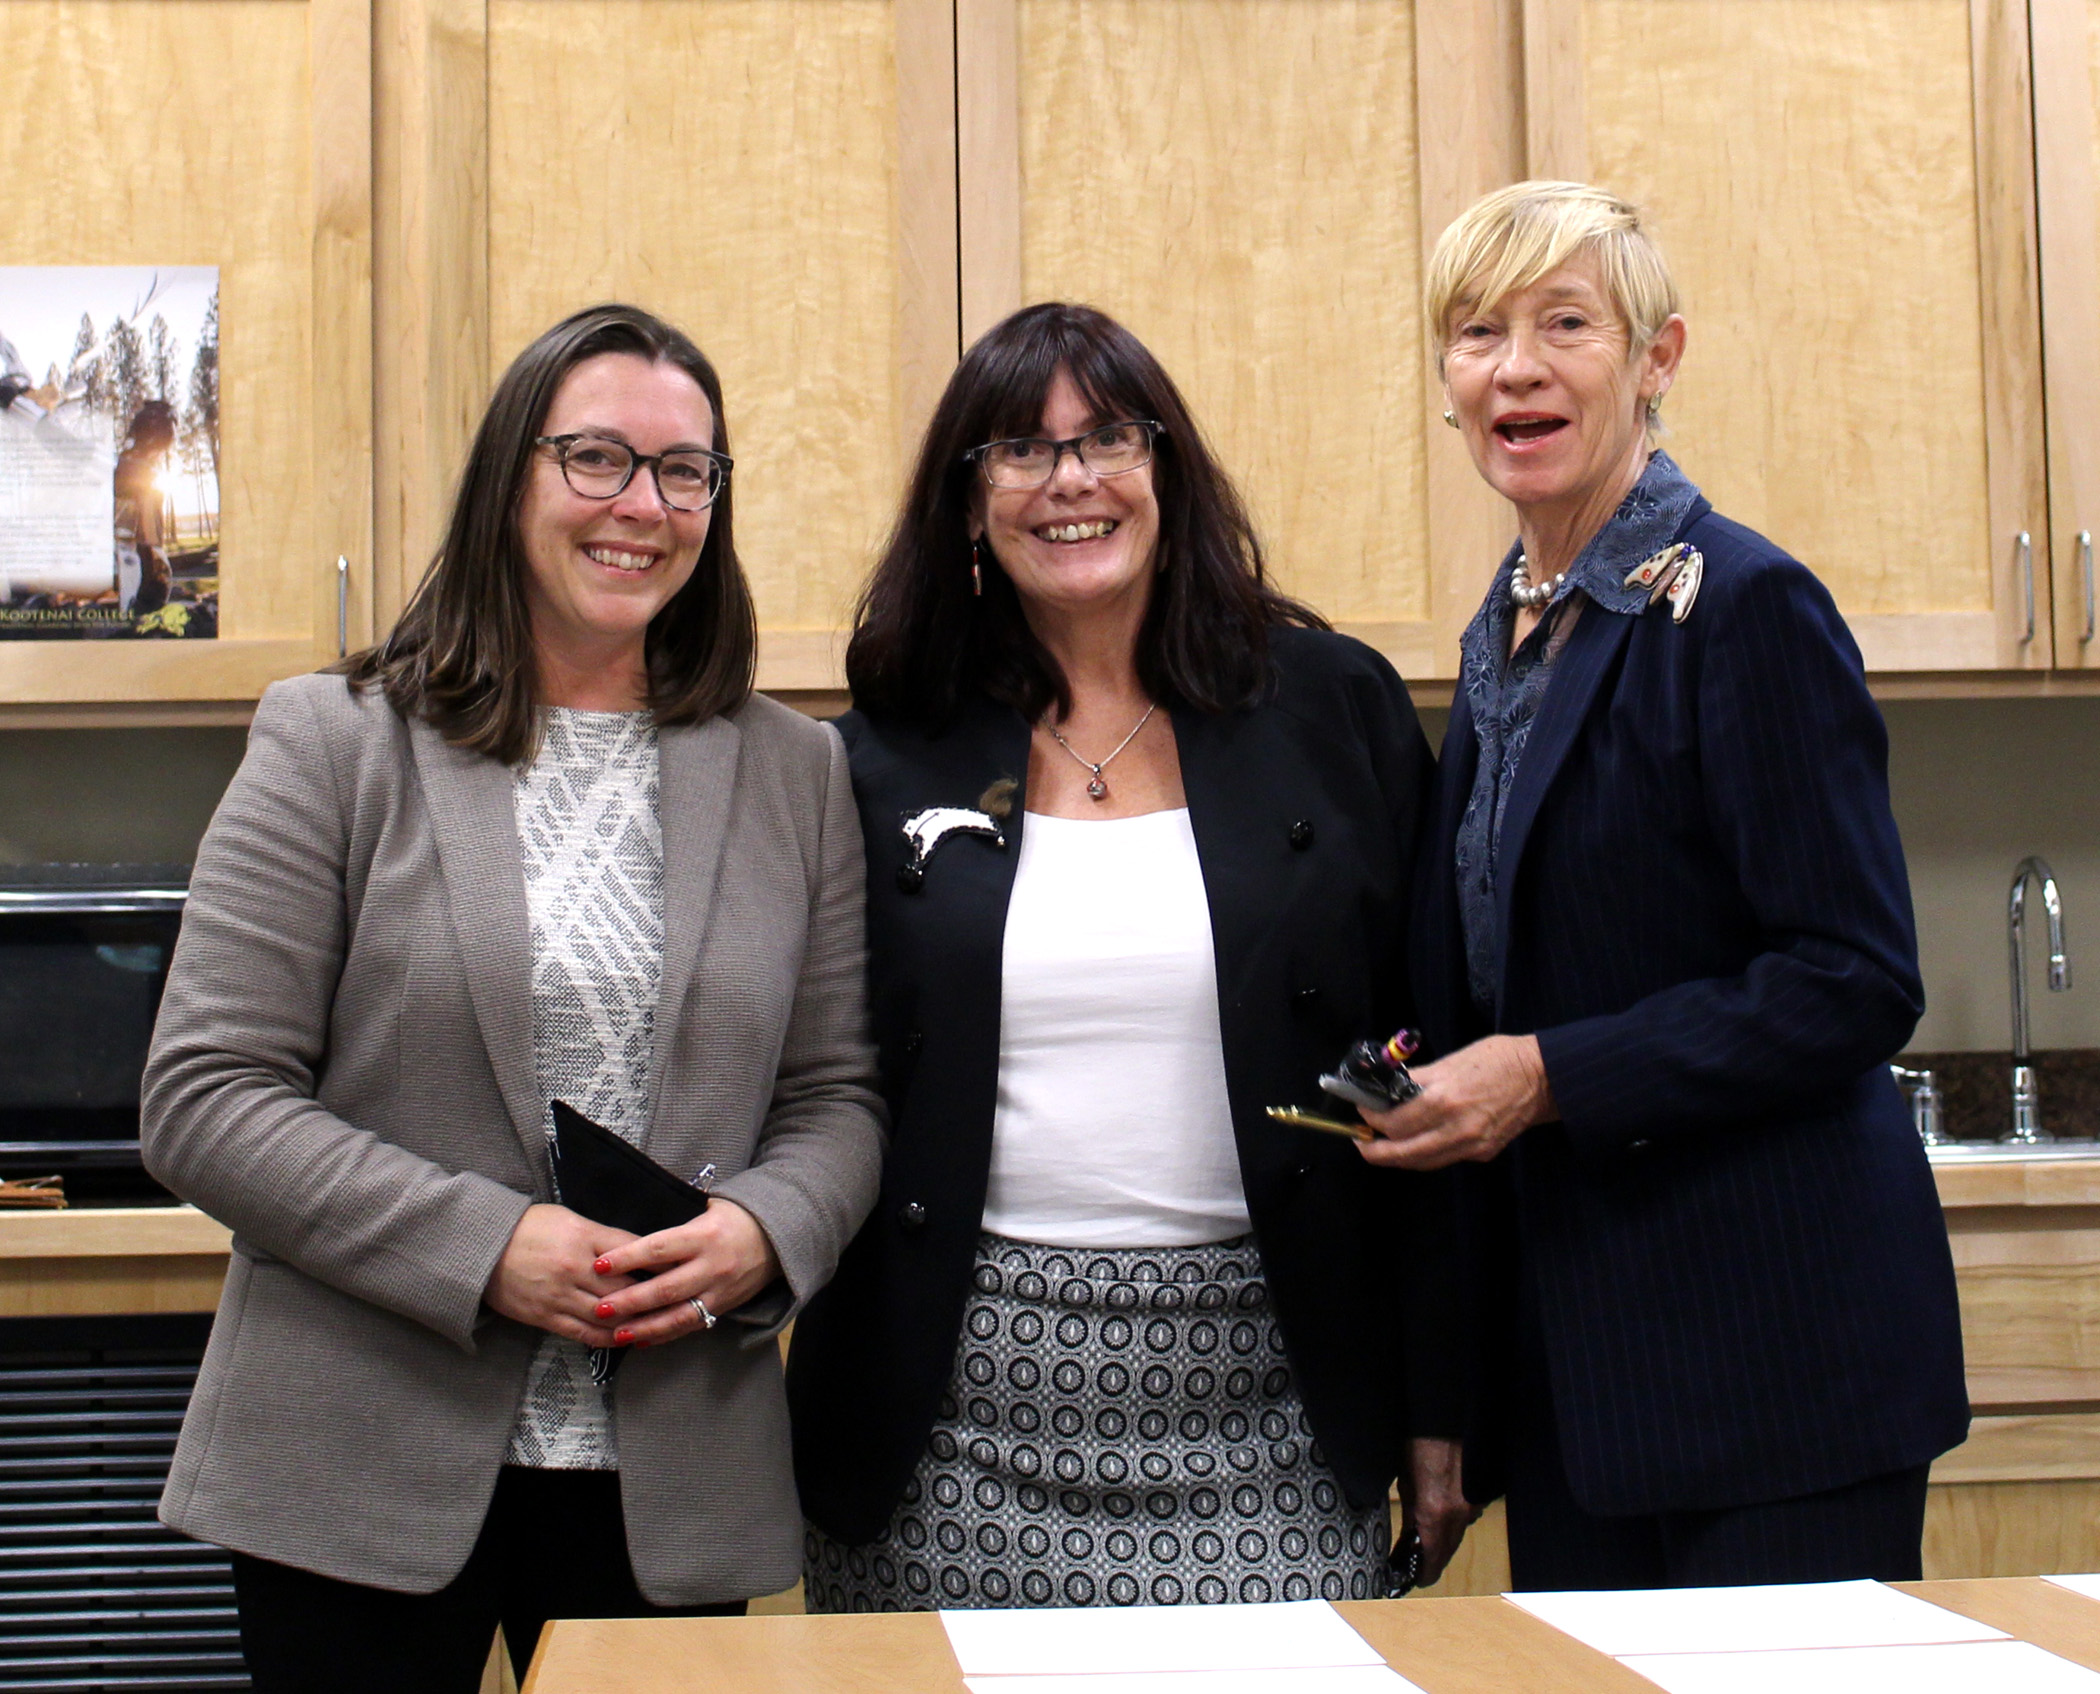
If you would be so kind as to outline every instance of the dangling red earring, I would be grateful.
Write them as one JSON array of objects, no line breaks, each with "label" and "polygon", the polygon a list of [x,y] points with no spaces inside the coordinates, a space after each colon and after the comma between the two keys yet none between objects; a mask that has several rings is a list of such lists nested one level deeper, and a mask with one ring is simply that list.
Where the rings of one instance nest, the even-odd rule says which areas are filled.
[{"label": "dangling red earring", "polygon": [[981,597],[983,592],[981,565],[981,543],[973,539],[971,554],[971,572],[974,597]]}]

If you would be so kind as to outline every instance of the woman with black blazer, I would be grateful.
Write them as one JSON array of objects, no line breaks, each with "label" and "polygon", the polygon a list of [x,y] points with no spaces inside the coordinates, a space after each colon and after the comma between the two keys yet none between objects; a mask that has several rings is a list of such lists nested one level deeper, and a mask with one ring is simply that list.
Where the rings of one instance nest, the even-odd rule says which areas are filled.
[{"label": "woman with black blazer", "polygon": [[1462,641],[1462,685],[1446,739],[1418,933],[1421,1002],[1436,1061],[1418,1069],[1423,1096],[1373,1120],[1383,1137],[1365,1155],[1397,1169],[1494,1160],[1485,1185],[1508,1232],[1492,1278],[1504,1293],[1507,1424],[1468,1458],[1505,1450],[1512,1577],[1518,1588],[1655,1587],[1918,1576],[1929,1461],[1965,1437],[1967,1409],[1951,1257],[1929,1167],[1886,1070],[1923,1009],[1906,874],[1887,794],[1885,731],[1828,590],[1774,544],[1719,515],[1653,438],[1687,335],[1667,270],[1632,206],[1586,184],[1523,183],[1488,196],[1443,233],[1431,263],[1427,315],[1450,410],[1483,477],[1512,504],[1519,534]]},{"label": "woman with black blazer", "polygon": [[1090,308],[1042,304],[993,328],[958,366],[931,425],[895,536],[863,599],[847,663],[857,708],[842,721],[869,854],[871,1006],[895,1137],[877,1209],[797,1328],[789,1374],[811,1606],[844,1609],[1340,1598],[1388,1591],[1388,1489],[1397,1472],[1434,1571],[1464,1530],[1453,1436],[1460,1422],[1433,1182],[1366,1169],[1346,1141],[1272,1123],[1266,1106],[1319,1101],[1316,1079],[1354,1041],[1407,1020],[1404,909],[1431,761],[1404,688],[1385,661],[1270,589],[1244,511],[1163,369],[1126,330]]}]

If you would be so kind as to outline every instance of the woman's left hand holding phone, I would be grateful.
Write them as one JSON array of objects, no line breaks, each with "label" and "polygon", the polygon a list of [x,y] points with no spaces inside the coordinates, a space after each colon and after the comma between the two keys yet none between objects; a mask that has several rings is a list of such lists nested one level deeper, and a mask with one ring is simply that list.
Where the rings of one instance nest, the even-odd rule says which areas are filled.
[{"label": "woman's left hand holding phone", "polygon": [[604,1298],[592,1315],[614,1331],[619,1345],[656,1345],[711,1327],[692,1303],[696,1297],[717,1320],[746,1303],[781,1275],[781,1265],[766,1234],[751,1213],[717,1195],[706,1210],[688,1223],[641,1238],[622,1236],[623,1244],[602,1255],[592,1268],[619,1285],[620,1291]]}]

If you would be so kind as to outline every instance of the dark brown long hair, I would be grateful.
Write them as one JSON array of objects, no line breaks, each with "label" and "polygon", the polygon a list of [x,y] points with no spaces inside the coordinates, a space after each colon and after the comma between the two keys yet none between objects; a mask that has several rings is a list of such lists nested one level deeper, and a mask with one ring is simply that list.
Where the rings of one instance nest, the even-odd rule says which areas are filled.
[{"label": "dark brown long hair", "polygon": [[[719,378],[710,361],[682,331],[640,308],[609,303],[578,311],[544,333],[519,354],[496,387],[462,470],[443,544],[387,640],[333,666],[360,689],[378,688],[403,716],[426,718],[449,740],[513,765],[532,756],[539,734],[533,642],[524,584],[527,567],[516,521],[535,444],[561,383],[575,366],[600,354],[627,353],[676,366],[697,382],[713,412],[715,450],[730,451]],[[649,707],[660,725],[697,721],[741,706],[753,687],[757,638],[754,605],[734,548],[731,481],[714,501],[709,529],[692,577],[649,623],[645,639]]]},{"label": "dark brown long hair", "polygon": [[1098,419],[1152,419],[1163,425],[1151,469],[1160,516],[1153,591],[1135,655],[1139,676],[1152,698],[1218,712],[1255,701],[1268,682],[1267,631],[1277,625],[1327,627],[1321,616],[1269,586],[1263,553],[1238,493],[1207,447],[1178,389],[1143,343],[1112,318],[1088,306],[1045,302],[1010,315],[970,347],[951,377],[927,430],[896,526],[857,606],[845,671],[857,706],[936,724],[948,718],[974,689],[1034,717],[1070,707],[1069,681],[1026,621],[1018,594],[987,548],[982,551],[983,596],[972,593],[969,521],[978,471],[962,455],[987,441],[1037,433],[1055,374],[1065,370]]}]

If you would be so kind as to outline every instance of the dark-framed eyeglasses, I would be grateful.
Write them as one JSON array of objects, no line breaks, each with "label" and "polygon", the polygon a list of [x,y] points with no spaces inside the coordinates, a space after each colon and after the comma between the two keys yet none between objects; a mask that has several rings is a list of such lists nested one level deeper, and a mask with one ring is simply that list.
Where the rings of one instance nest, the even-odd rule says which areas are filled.
[{"label": "dark-framed eyeglasses", "polygon": [[1069,450],[1097,477],[1117,476],[1137,470],[1152,461],[1156,437],[1164,430],[1159,421],[1138,419],[1113,422],[1068,439],[1014,438],[994,441],[970,450],[963,459],[976,464],[990,487],[1021,490],[1042,487],[1053,478],[1064,454]]},{"label": "dark-framed eyeglasses", "polygon": [[624,442],[605,436],[573,433],[535,438],[535,445],[553,450],[569,488],[588,499],[609,500],[624,491],[641,465],[650,467],[659,497],[665,506],[682,512],[706,509],[718,498],[734,466],[731,457],[702,448],[676,448],[657,455],[639,454]]}]

